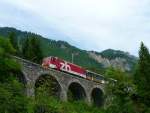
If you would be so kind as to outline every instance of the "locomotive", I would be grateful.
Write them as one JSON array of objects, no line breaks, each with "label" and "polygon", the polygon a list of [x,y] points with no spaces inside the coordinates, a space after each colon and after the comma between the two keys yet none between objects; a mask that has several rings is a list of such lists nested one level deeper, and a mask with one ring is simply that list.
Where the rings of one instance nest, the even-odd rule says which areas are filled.
[{"label": "locomotive", "polygon": [[102,75],[95,73],[91,71],[85,69],[75,64],[68,62],[57,57],[56,57],[50,56],[52,57],[47,57],[43,59],[42,66],[42,67],[46,69],[51,68],[56,70],[63,71],[63,72],[71,74],[85,79],[96,82],[104,84],[106,80],[105,79]]}]

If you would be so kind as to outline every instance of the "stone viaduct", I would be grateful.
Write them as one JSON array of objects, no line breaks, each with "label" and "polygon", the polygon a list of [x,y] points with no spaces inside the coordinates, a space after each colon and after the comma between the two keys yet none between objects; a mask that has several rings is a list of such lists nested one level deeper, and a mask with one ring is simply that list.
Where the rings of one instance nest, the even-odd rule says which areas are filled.
[{"label": "stone viaduct", "polygon": [[47,70],[42,68],[41,65],[37,64],[34,63],[27,60],[16,57],[13,57],[21,66],[23,76],[25,83],[26,88],[25,88],[27,96],[34,96],[35,94],[35,86],[37,81],[40,77],[48,75],[49,76],[51,76],[56,79],[56,80],[60,87],[59,94],[59,96],[60,100],[65,101],[67,101],[68,97],[67,95],[69,90],[73,93],[74,96],[79,98],[80,99],[84,99],[84,101],[90,105],[95,104],[102,105],[104,98],[103,99],[104,91],[104,86],[106,85],[98,83],[81,78],[71,75],[66,73],[51,69],[47,69]]}]

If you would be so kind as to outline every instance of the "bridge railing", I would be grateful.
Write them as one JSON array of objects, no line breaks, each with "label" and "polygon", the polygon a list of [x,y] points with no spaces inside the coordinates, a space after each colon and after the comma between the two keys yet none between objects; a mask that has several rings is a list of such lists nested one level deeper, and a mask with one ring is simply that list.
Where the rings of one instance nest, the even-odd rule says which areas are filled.
[{"label": "bridge railing", "polygon": [[41,65],[30,61],[16,56],[10,56],[13,58],[17,60],[18,61],[24,62],[27,63],[41,67],[43,67]]}]

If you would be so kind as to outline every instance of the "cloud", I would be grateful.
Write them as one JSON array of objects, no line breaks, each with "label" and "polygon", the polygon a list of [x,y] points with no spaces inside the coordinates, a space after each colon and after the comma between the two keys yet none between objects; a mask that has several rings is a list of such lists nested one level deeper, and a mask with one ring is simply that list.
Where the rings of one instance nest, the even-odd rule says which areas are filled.
[{"label": "cloud", "polygon": [[149,32],[150,26],[150,0],[126,0],[122,1],[118,0],[37,0],[23,0],[25,1],[17,0],[0,0],[0,26],[13,26],[25,30],[27,30],[39,33],[47,37],[59,40],[64,40],[69,42],[74,45],[83,49],[101,51],[108,48],[117,49],[128,51],[132,54],[137,55],[139,46],[142,40],[149,48],[150,46],[150,36]]}]

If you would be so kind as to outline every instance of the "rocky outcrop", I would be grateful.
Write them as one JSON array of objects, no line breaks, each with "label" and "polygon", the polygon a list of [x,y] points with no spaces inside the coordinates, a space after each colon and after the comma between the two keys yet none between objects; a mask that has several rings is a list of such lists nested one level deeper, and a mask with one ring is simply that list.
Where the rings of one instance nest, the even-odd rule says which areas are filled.
[{"label": "rocky outcrop", "polygon": [[105,69],[106,68],[112,66],[112,67],[121,69],[123,71],[131,71],[132,70],[130,65],[127,60],[128,59],[117,57],[113,59],[111,59],[105,58],[100,55],[99,55],[94,52],[88,52],[89,56],[95,60],[99,63],[101,63]]}]

